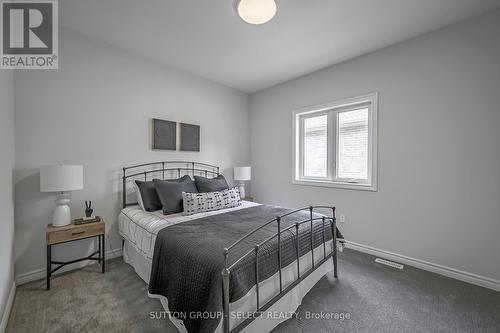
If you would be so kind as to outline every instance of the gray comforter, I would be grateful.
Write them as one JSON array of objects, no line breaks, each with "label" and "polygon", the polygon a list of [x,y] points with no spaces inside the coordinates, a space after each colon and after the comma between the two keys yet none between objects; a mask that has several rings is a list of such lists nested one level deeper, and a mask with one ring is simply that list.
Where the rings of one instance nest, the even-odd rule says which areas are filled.
[{"label": "gray comforter", "polygon": [[[184,316],[184,324],[189,332],[213,332],[221,319],[222,303],[222,283],[221,274],[224,264],[222,250],[257,227],[289,211],[283,208],[263,205],[202,218],[177,224],[163,229],[158,233],[155,245],[149,289],[149,293],[162,295],[168,298],[169,310],[179,316]],[[230,302],[236,301],[247,293],[255,284],[255,255],[250,255],[232,269],[230,277]],[[259,250],[259,282],[278,272],[278,250],[276,237]],[[278,226],[273,223],[247,239],[230,251],[229,264],[233,263],[260,242],[275,234]],[[282,234],[282,266],[284,267],[296,260],[296,247],[295,228]],[[299,228],[300,255],[310,252],[310,223],[305,223]],[[299,212],[283,219],[282,229],[296,222],[309,219],[309,212]],[[313,232],[314,246],[319,246],[322,242],[322,222],[319,220],[314,222]],[[197,312],[210,313],[211,318],[198,318]],[[327,228],[325,235],[326,240],[332,239],[331,228]]]}]

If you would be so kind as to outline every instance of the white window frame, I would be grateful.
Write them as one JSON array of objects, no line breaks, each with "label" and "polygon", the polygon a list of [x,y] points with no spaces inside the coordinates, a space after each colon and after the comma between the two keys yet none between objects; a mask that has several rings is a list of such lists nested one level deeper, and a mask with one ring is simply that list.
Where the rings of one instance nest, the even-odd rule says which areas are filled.
[{"label": "white window frame", "polygon": [[[361,96],[337,101],[330,103],[302,108],[293,112],[293,173],[292,184],[314,186],[373,191],[377,191],[377,172],[378,108],[378,94],[377,92]],[[368,180],[343,179],[338,177],[337,173],[338,169],[336,166],[339,152],[337,148],[338,136],[337,120],[339,113],[368,107]],[[328,173],[328,177],[303,177],[303,150],[304,140],[303,126],[305,118],[324,115],[324,114],[331,114],[329,118],[328,127],[328,149],[327,153]]]}]

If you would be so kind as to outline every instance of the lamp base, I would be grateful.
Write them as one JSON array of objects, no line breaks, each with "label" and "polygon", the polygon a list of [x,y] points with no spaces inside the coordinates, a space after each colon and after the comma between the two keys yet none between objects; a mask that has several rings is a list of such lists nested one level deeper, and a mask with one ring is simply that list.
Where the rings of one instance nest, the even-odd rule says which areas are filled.
[{"label": "lamp base", "polygon": [[53,213],[53,218],[52,225],[55,227],[59,227],[69,225],[71,222],[71,213],[70,208],[68,205],[70,202],[70,194],[66,192],[62,192],[57,195],[57,202],[56,200],[57,206]]},{"label": "lamp base", "polygon": [[242,181],[239,185],[240,198],[243,199],[246,197],[245,190],[245,185]]}]

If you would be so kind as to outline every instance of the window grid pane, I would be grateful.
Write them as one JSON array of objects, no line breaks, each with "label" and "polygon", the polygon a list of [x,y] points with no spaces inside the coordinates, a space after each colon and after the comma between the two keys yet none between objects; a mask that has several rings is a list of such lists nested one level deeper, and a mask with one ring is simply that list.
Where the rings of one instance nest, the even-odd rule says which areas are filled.
[{"label": "window grid pane", "polygon": [[338,113],[338,165],[337,174],[337,178],[367,180],[368,178],[368,108]]},{"label": "window grid pane", "polygon": [[328,152],[328,140],[327,127],[328,119],[327,115],[321,115],[323,116],[312,117],[304,119],[304,130],[303,167],[303,173],[305,177],[324,178],[328,176],[327,160]]}]

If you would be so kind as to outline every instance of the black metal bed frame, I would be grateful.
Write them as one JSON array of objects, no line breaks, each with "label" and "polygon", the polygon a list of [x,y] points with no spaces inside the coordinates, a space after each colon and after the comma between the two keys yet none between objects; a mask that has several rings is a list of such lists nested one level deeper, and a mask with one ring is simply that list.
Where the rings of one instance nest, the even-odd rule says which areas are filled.
[{"label": "black metal bed frame", "polygon": [[[228,247],[223,249],[224,261],[224,268],[222,272],[223,296],[223,333],[235,332],[239,332],[247,326],[256,318],[258,318],[260,313],[267,310],[286,294],[306,278],[331,257],[333,258],[334,272],[334,277],[338,278],[337,261],[336,226],[335,207],[318,205],[298,209],[279,216],[255,229],[238,240]],[[252,253],[255,255],[256,300],[257,308],[255,312],[232,330],[230,330],[230,320],[229,305],[230,295],[229,290],[231,269],[236,265]],[[259,262],[258,258],[259,250],[262,246],[276,237],[278,244],[279,282],[280,290],[278,294],[262,306],[260,306],[259,283]],[[295,228],[296,253],[297,269],[297,279],[283,289],[282,271],[281,234]],[[277,224],[278,229],[277,233],[258,244],[251,250],[237,259],[235,262],[228,266],[228,258],[230,250],[246,239],[263,228],[273,223]],[[312,259],[312,267],[301,275],[300,271],[299,226],[309,222],[310,247]],[[313,234],[313,221],[322,220],[322,229],[323,259],[315,264]],[[309,210],[309,219],[304,220],[291,225],[283,229],[281,227],[281,222],[283,218],[304,210]],[[331,252],[327,254],[326,246],[325,229],[327,220],[331,228],[332,234],[332,243],[333,247]],[[315,218],[313,216],[314,209],[332,209],[332,217],[328,217],[324,216]]]},{"label": "black metal bed frame", "polygon": [[[224,257],[224,267],[222,271],[223,333],[239,332],[251,323],[262,312],[267,310],[286,294],[306,278],[325,262],[332,257],[334,268],[334,277],[338,278],[337,259],[337,248],[335,207],[318,205],[301,208],[278,216],[253,230],[226,248],[221,250]],[[239,263],[251,254],[255,254],[256,300],[257,308],[253,315],[243,321],[230,331],[230,315],[229,311],[230,293],[229,287],[231,270]],[[123,168],[123,208],[134,205],[138,203],[127,203],[126,189],[127,179],[140,177],[147,182],[148,175],[161,174],[161,179],[165,179],[166,173],[173,173],[179,178],[185,175],[191,175],[218,176],[221,169],[217,166],[204,163],[180,161],[164,161],[160,162],[146,163]],[[279,281],[280,289],[279,293],[262,306],[260,305],[259,282],[259,263],[258,256],[260,247],[277,237],[278,245]],[[283,289],[282,270],[282,257],[281,234],[295,228],[297,272],[297,279]],[[243,241],[263,228],[273,223],[277,223],[277,233],[254,246],[254,248],[235,260],[230,266],[228,263],[228,257],[232,249]],[[312,259],[312,267],[301,275],[300,269],[299,226],[309,222],[310,247]],[[323,259],[315,264],[313,233],[313,222],[322,220]],[[281,225],[282,219],[286,217],[304,210],[309,210],[309,218],[291,225],[283,229]],[[326,248],[325,228],[331,227],[332,237],[332,250],[328,254]],[[331,217],[324,216],[315,218],[313,214],[315,209],[329,209],[332,213]],[[152,166],[153,170],[136,170]],[[126,173],[135,170],[131,175]]]}]

